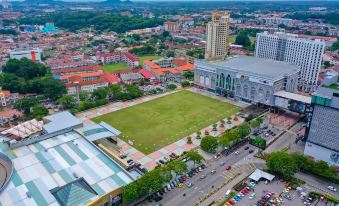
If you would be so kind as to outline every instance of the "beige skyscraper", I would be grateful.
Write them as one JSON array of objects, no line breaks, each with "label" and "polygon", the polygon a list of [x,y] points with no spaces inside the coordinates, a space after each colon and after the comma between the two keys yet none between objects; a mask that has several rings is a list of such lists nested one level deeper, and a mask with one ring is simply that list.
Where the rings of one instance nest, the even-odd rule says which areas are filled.
[{"label": "beige skyscraper", "polygon": [[207,39],[205,55],[205,59],[223,59],[227,54],[227,41],[229,30],[230,12],[226,11],[220,11],[216,12],[212,12],[212,17],[211,21],[207,24]]}]

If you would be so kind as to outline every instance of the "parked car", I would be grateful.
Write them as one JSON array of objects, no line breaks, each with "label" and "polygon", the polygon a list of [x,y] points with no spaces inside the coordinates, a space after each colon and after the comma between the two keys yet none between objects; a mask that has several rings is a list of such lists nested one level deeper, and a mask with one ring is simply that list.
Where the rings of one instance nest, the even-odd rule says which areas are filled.
[{"label": "parked car", "polygon": [[227,171],[231,170],[231,166],[230,165],[226,167],[226,169]]},{"label": "parked car", "polygon": [[201,175],[200,179],[205,179],[206,177],[206,175]]},{"label": "parked car", "polygon": [[328,186],[327,188],[332,191],[335,192],[338,190],[336,188],[332,186]]},{"label": "parked car", "polygon": [[244,149],[244,150],[248,150],[249,148],[247,145]]},{"label": "parked car", "polygon": [[234,154],[238,155],[239,153],[239,151],[235,151]]},{"label": "parked car", "polygon": [[225,164],[225,162],[220,162],[220,166],[224,166]]},{"label": "parked car", "polygon": [[249,150],[249,153],[253,153],[254,152],[251,148],[251,150]]},{"label": "parked car", "polygon": [[216,173],[216,170],[210,170],[212,171],[209,173],[214,174]]}]

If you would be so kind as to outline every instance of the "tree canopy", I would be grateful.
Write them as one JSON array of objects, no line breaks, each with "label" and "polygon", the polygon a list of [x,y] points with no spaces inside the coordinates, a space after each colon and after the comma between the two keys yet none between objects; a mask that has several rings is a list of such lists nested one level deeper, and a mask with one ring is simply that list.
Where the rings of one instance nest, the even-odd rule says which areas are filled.
[{"label": "tree canopy", "polygon": [[299,170],[298,166],[291,156],[290,156],[286,153],[281,151],[277,151],[270,154],[267,159],[266,164],[269,170],[280,175],[286,179],[288,180],[292,178],[295,173]]},{"label": "tree canopy", "polygon": [[205,151],[210,153],[214,153],[216,150],[218,146],[218,141],[215,137],[211,136],[208,135],[208,136],[203,137],[200,144],[201,149]]},{"label": "tree canopy", "polygon": [[140,16],[134,16],[130,17],[117,14],[112,14],[100,12],[59,12],[57,13],[40,16],[27,17],[19,19],[19,24],[36,24],[40,25],[44,24],[48,22],[54,22],[56,26],[70,31],[74,31],[91,27],[98,31],[113,31],[119,33],[123,33],[129,30],[146,28],[155,26],[163,24],[164,20],[156,18],[144,18]]},{"label": "tree canopy", "polygon": [[11,73],[26,80],[30,80],[36,77],[40,77],[44,76],[47,72],[47,68],[42,64],[40,63],[36,63],[26,58],[23,58],[19,60],[15,59],[10,59],[6,64],[3,69],[3,72],[7,73]]}]

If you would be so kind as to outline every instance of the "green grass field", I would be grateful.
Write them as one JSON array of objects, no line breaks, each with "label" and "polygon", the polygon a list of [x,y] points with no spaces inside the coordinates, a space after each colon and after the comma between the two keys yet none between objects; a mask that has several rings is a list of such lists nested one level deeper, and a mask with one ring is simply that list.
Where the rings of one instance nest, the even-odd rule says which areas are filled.
[{"label": "green grass field", "polygon": [[106,72],[111,72],[117,70],[125,70],[129,69],[128,65],[124,63],[118,63],[116,64],[112,64],[104,65],[102,66],[104,70],[108,71]]},{"label": "green grass field", "polygon": [[181,91],[147,102],[91,119],[97,123],[104,121],[122,132],[121,138],[125,141],[130,140],[134,141],[133,146],[142,152],[148,154],[160,148],[172,143],[216,122],[239,111],[238,107],[215,99],[188,91]]},{"label": "green grass field", "polygon": [[138,57],[139,59],[139,63],[142,67],[143,65],[143,61],[146,60],[157,60],[161,58],[161,56],[142,56]]}]

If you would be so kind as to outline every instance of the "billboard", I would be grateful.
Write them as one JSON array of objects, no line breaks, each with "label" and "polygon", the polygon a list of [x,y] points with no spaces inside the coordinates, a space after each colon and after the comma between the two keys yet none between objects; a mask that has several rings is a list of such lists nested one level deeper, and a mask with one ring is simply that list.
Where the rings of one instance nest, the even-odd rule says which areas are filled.
[{"label": "billboard", "polygon": [[306,105],[305,103],[293,100],[280,97],[276,96],[275,99],[275,106],[285,109],[295,112],[300,113],[305,113],[306,111]]}]

